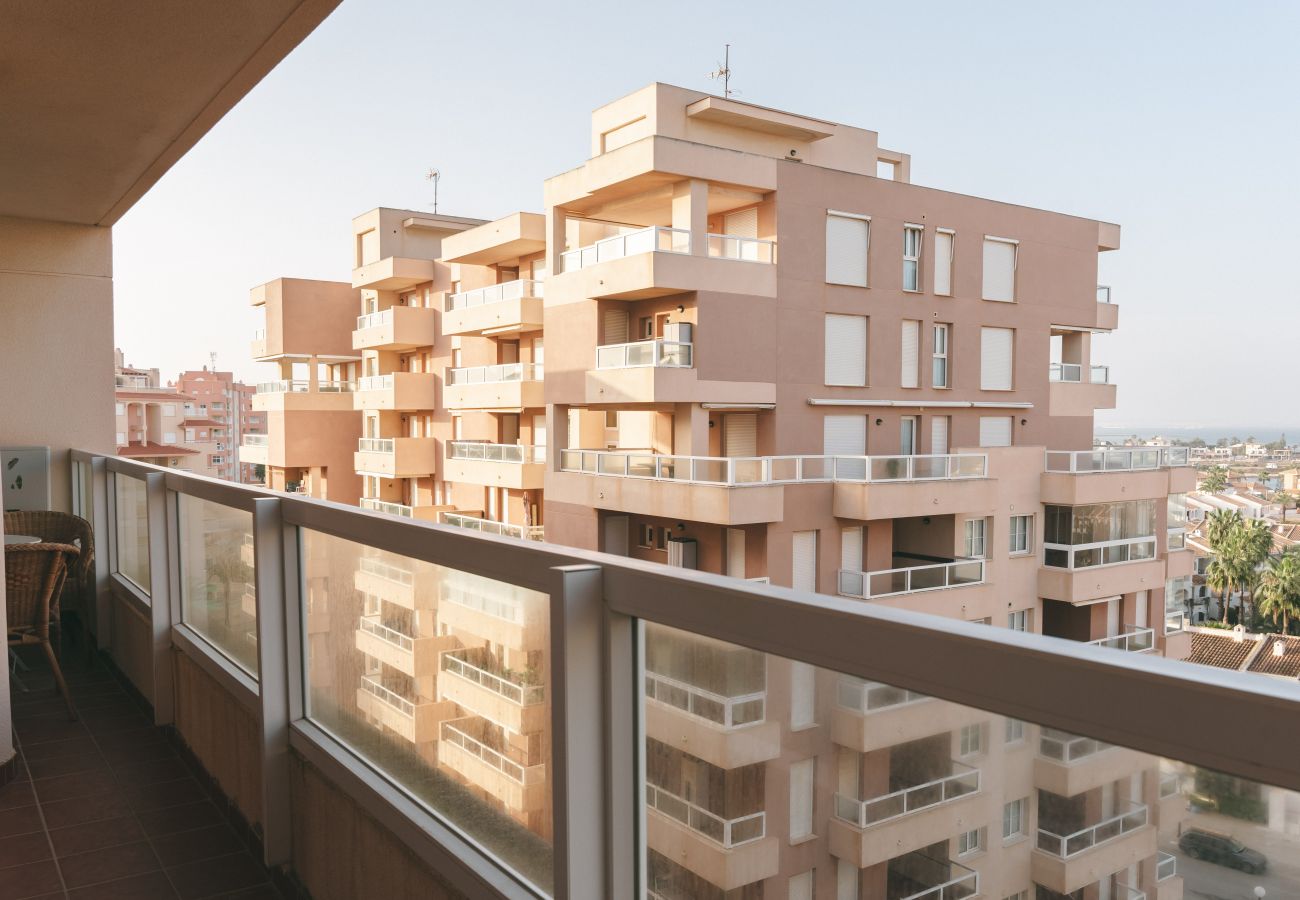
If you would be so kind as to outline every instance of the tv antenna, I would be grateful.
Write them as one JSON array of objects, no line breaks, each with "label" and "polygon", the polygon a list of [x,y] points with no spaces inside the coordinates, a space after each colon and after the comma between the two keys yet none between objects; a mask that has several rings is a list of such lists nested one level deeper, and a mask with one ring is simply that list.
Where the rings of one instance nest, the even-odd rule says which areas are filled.
[{"label": "tv antenna", "polygon": [[440,171],[436,168],[429,168],[425,176],[425,180],[433,182],[434,188],[433,210],[435,214],[437,213],[438,201],[438,188],[441,175]]},{"label": "tv antenna", "polygon": [[729,86],[729,82],[731,71],[729,64],[729,54],[730,44],[726,43],[724,50],[724,60],[717,69],[709,73],[707,77],[716,80],[722,80],[724,87],[724,97],[729,99],[733,92]]}]

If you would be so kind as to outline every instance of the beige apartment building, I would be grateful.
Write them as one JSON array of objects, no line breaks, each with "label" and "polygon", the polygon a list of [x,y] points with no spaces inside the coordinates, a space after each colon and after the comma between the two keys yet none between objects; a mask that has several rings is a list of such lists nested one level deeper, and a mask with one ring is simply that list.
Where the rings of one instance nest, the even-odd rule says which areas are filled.
[{"label": "beige apartment building", "polygon": [[197,423],[194,418],[194,398],[173,385],[163,385],[158,368],[143,368],[126,365],[121,349],[114,349],[115,441],[118,455],[211,477],[222,477],[218,464],[224,449],[220,435],[213,430],[214,422]]},{"label": "beige apartment building", "polygon": [[[1119,226],[912,185],[908,155],[881,148],[874,132],[656,83],[594,112],[589,161],[545,182],[546,210],[486,222],[383,207],[356,218],[352,285],[331,285],[329,297],[359,316],[343,349],[337,322],[284,314],[289,281],[254,290],[254,305],[268,306],[267,342],[254,356],[325,368],[301,389],[259,390],[258,402],[304,400],[331,384],[328,409],[306,401],[299,426],[270,412],[269,452],[293,439],[332,461],[311,464],[314,483],[336,474],[346,447],[367,509],[623,555],[1138,653],[1189,654],[1183,616],[1194,564],[1182,541],[1194,474],[1181,450],[1093,450],[1093,413],[1116,402],[1108,367],[1092,357],[1092,337],[1117,328],[1119,308],[1097,283],[1098,253],[1119,249]],[[648,898],[1054,898],[1175,900],[1182,890],[1156,840],[1177,826],[1178,779],[1144,755],[661,628],[647,627],[645,656]],[[313,682],[362,722],[539,836],[548,836],[546,613],[498,584],[398,565],[375,554],[357,562],[358,622],[320,626],[313,640],[351,639],[358,655],[357,683]]]}]

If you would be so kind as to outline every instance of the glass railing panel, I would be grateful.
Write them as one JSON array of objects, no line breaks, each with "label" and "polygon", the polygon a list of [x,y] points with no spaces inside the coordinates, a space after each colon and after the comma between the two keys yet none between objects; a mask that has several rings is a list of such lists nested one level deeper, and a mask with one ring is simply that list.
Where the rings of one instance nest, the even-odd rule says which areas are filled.
[{"label": "glass railing panel", "polygon": [[226,656],[255,677],[258,672],[256,591],[253,566],[246,563],[241,547],[253,540],[253,513],[182,494],[178,498],[180,599],[182,622],[195,630]]},{"label": "glass railing panel", "polygon": [[142,479],[116,472],[113,477],[115,494],[116,558],[114,562],[114,571],[135,584],[146,595],[151,594],[151,584],[146,485]]},{"label": "glass railing panel", "polygon": [[[329,628],[302,634],[306,716],[340,740],[362,761],[543,891],[551,891],[553,859],[549,763],[546,748],[550,746],[548,597],[536,591],[405,557],[304,528],[301,532],[303,600],[318,621],[324,617]],[[362,572],[396,574],[408,586],[400,605],[383,597],[368,598],[356,589],[356,576]],[[373,657],[362,650],[385,645],[396,648]]]}]

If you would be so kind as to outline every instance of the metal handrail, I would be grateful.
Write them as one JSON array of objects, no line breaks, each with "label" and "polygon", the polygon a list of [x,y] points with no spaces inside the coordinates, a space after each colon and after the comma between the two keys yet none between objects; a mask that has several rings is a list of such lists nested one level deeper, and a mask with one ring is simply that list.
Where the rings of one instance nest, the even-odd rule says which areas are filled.
[{"label": "metal handrail", "polygon": [[1099,449],[1076,451],[1046,450],[1045,455],[1046,472],[1084,473],[1151,470],[1164,467],[1179,467],[1189,465],[1189,448],[1169,447],[1151,447],[1149,448]]},{"label": "metal handrail", "polygon": [[645,698],[667,705],[693,716],[728,729],[744,727],[760,723],[765,720],[766,702],[766,690],[737,696],[721,695],[698,686],[647,670],[645,674]]},{"label": "metal handrail", "polygon": [[471,530],[528,540],[544,541],[544,526],[504,523],[480,517],[448,512],[443,512],[442,523]]},{"label": "metal handrail", "polygon": [[1093,640],[1086,642],[1091,645],[1130,652],[1145,653],[1155,650],[1154,637],[1155,633],[1153,628],[1136,626],[1131,624],[1124,624],[1125,632],[1120,634]]},{"label": "metal handrail", "polygon": [[444,741],[474,756],[512,780],[521,785],[535,784],[540,776],[542,765],[524,766],[485,744],[449,722],[443,722],[441,729],[441,736]]},{"label": "metal handrail", "polygon": [[486,689],[519,706],[529,706],[543,703],[545,694],[543,685],[528,685],[513,681],[467,661],[464,657],[469,651],[463,649],[444,652],[441,656],[440,669]]},{"label": "metal handrail", "polygon": [[737,487],[782,484],[832,482],[876,483],[891,482],[965,480],[987,477],[987,454],[969,454],[876,456],[823,456],[704,457],[594,450],[562,450],[561,471],[598,475]]},{"label": "metal handrail", "polygon": [[[1157,537],[1153,535],[1131,538],[1072,545],[1052,543],[1044,543],[1044,566],[1072,570],[1122,564],[1148,560],[1156,558]],[[1077,555],[1086,551],[1099,551],[1092,563],[1077,564]]]},{"label": "metal handrail", "polygon": [[929,695],[903,689],[878,682],[870,682],[848,676],[842,676],[837,685],[837,703],[840,707],[864,714],[864,715],[926,701],[932,699]]},{"label": "metal handrail", "polygon": [[463,441],[448,441],[447,446],[447,459],[462,460],[480,460],[515,464],[532,463],[544,463],[546,448],[541,446],[514,444],[497,444],[485,442]]},{"label": "metal handrail", "polygon": [[1163,881],[1175,876],[1177,873],[1177,858],[1171,854],[1161,851],[1157,851],[1156,882]]},{"label": "metal handrail", "polygon": [[455,368],[448,368],[445,372],[445,381],[448,386],[475,384],[487,384],[542,381],[544,376],[544,365],[531,363],[509,363]]},{"label": "metal handrail", "polygon": [[978,895],[980,882],[978,872],[953,861],[949,861],[945,863],[949,868],[949,876],[956,869],[961,873],[939,884],[902,897],[900,900],[961,900]]},{"label": "metal handrail", "polygon": [[658,226],[650,226],[597,241],[593,244],[561,253],[561,272],[569,272],[592,266],[598,263],[648,252],[665,252],[683,254],[691,254],[691,236],[689,230]]},{"label": "metal handrail", "polygon": [[986,560],[978,558],[961,558],[951,561],[927,565],[871,571],[838,569],[838,591],[841,595],[866,599],[876,599],[882,597],[983,584],[986,576]]},{"label": "metal handrail", "polygon": [[776,241],[734,235],[707,233],[706,237],[708,257],[769,264],[775,262]]},{"label": "metal handrail", "polygon": [[252,342],[263,342],[266,338],[266,328],[253,330]]},{"label": "metal handrail", "polygon": [[596,348],[596,370],[644,367],[693,368],[693,345],[690,343],[658,339],[600,346]]},{"label": "metal handrail", "polygon": [[527,279],[518,279],[476,289],[454,293],[447,296],[445,306],[446,311],[478,307],[499,302],[528,298],[542,298],[544,294],[544,282]]},{"label": "metal handrail", "polygon": [[441,600],[514,624],[523,624],[523,604],[516,599],[504,600],[499,597],[491,597],[479,592],[464,589],[447,585],[442,591]]},{"label": "metal handrail", "polygon": [[412,518],[414,514],[413,506],[371,498],[361,498],[360,503],[361,508],[407,518]]},{"label": "metal handrail", "polygon": [[[307,380],[293,379],[288,379],[256,384],[255,392],[259,394],[270,393],[309,393],[313,391],[311,382]],[[355,383],[347,381],[317,381],[315,387],[314,393],[347,393],[356,389]]]},{"label": "metal handrail", "polygon": [[395,439],[391,438],[358,438],[358,452],[370,452],[388,454],[393,454],[395,451]]},{"label": "metal handrail", "polygon": [[390,308],[359,316],[356,321],[357,326],[355,330],[361,330],[391,324],[393,317],[393,307],[388,307]]},{"label": "metal handrail", "polygon": [[1061,859],[1070,859],[1095,847],[1108,843],[1148,824],[1148,806],[1131,802],[1129,811],[1109,817],[1096,824],[1067,835],[1060,835],[1040,827],[1037,833],[1037,850]]},{"label": "metal handrail", "polygon": [[383,624],[377,616],[363,616],[360,621],[360,630],[370,634],[390,644],[407,651],[414,651],[414,642],[411,637]]},{"label": "metal handrail", "polygon": [[396,709],[404,715],[413,718],[415,714],[415,704],[385,686],[372,676],[362,675],[361,682],[363,689],[375,696],[387,705]]},{"label": "metal handrail", "polygon": [[725,849],[730,849],[765,838],[766,812],[762,811],[730,819],[726,819],[674,793],[647,781],[645,785],[647,807],[679,822]]},{"label": "metal handrail", "polygon": [[981,770],[953,761],[951,766],[961,770],[916,786],[901,789],[876,797],[864,799],[853,798],[837,792],[834,798],[834,813],[837,818],[861,828],[865,828],[906,815],[963,798],[979,791]]},{"label": "metal handrail", "polygon": [[1109,750],[1114,749],[1114,745],[1086,737],[1044,727],[1040,730],[1039,745],[1039,755],[1046,759],[1068,765]]},{"label": "metal handrail", "polygon": [[1108,285],[1097,285],[1097,303],[1112,303],[1112,288]]}]

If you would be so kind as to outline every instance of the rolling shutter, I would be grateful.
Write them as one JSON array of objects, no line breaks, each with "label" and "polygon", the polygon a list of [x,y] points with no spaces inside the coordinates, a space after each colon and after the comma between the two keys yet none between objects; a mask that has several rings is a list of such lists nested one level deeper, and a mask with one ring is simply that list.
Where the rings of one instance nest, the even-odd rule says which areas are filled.
[{"label": "rolling shutter", "polygon": [[[789,837],[791,841],[810,836],[813,832],[813,803],[815,764],[815,757],[791,763],[789,769],[790,803],[789,807],[790,817]],[[791,879],[791,898],[798,896],[794,891],[795,879]],[[811,900],[812,894],[810,889],[801,895]],[[811,889],[811,877],[807,884]]]},{"label": "rolling shutter", "polygon": [[797,590],[816,592],[817,538],[817,531],[803,531],[792,534],[792,587]]},{"label": "rolling shutter", "polygon": [[842,550],[841,555],[841,569],[858,572],[862,571],[863,553],[863,530],[861,526],[842,528],[841,535]]},{"label": "rolling shutter", "polygon": [[930,450],[931,454],[942,455],[949,453],[949,416],[932,416],[931,421],[931,445]]},{"label": "rolling shutter", "polygon": [[758,211],[756,206],[752,208],[724,215],[724,234],[740,237],[758,238]]},{"label": "rolling shutter", "polygon": [[1015,298],[1014,289],[1017,246],[1013,242],[985,237],[983,247],[983,284],[982,297],[986,300],[1012,302]]},{"label": "rolling shutter", "polygon": [[[823,453],[828,456],[866,456],[866,447],[867,417],[862,415],[826,415],[823,420]],[[840,460],[835,463],[835,471],[837,475],[853,478],[864,478],[866,473],[866,460]]]},{"label": "rolling shutter", "polygon": [[983,327],[981,331],[981,390],[1012,390],[1012,384],[1014,345],[1014,329]]},{"label": "rolling shutter", "polygon": [[954,244],[954,234],[950,232],[937,231],[935,235],[934,262],[934,294],[948,296],[952,293],[953,252]]},{"label": "rolling shutter", "polygon": [[869,220],[843,216],[828,213],[826,223],[826,282],[831,283],[866,287],[868,282]]},{"label": "rolling shutter", "polygon": [[867,382],[867,318],[862,316],[827,314],[825,318],[825,384],[830,385],[865,386]]},{"label": "rolling shutter", "polygon": [[727,576],[741,578],[745,577],[746,546],[745,539],[745,533],[742,529],[728,528],[726,534],[727,564]]},{"label": "rolling shutter", "polygon": [[815,723],[815,668],[811,664],[795,661],[791,661],[791,714],[790,724],[792,729],[807,728]]},{"label": "rolling shutter", "polygon": [[757,415],[753,413],[731,413],[723,415],[723,429],[724,457],[752,457],[757,455]]},{"label": "rolling shutter", "polygon": [[1012,438],[1012,417],[980,417],[980,447],[1002,447],[1011,446]]},{"label": "rolling shutter", "polygon": [[901,387],[906,388],[914,388],[919,387],[919,344],[920,322],[916,320],[904,320],[902,324],[901,339]]},{"label": "rolling shutter", "polygon": [[603,323],[604,345],[628,343],[629,316],[627,309],[608,309],[604,312]]}]

